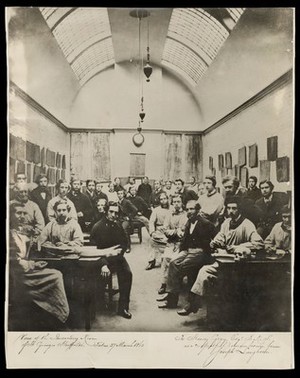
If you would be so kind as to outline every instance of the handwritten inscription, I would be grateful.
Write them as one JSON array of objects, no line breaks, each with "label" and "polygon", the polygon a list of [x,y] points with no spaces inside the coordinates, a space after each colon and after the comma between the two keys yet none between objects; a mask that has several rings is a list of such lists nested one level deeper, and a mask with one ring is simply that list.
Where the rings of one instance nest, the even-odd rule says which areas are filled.
[{"label": "handwritten inscription", "polygon": [[50,333],[36,335],[25,333],[20,335],[19,335],[16,341],[18,345],[18,353],[19,355],[27,351],[35,353],[47,353],[52,349],[61,349],[67,352],[75,349],[88,347],[89,348],[99,348],[104,349],[108,354],[114,350],[118,350],[126,348],[134,349],[144,348],[144,340],[136,341],[138,340],[111,342],[103,341],[98,337],[92,335],[86,334],[78,336],[74,334],[68,335],[57,333],[56,334]]},{"label": "handwritten inscription", "polygon": [[275,341],[273,335],[267,335],[265,336],[252,334],[250,335],[234,334],[229,336],[229,337],[217,334],[211,335],[208,337],[201,337],[201,334],[193,334],[189,335],[183,334],[185,335],[179,335],[174,338],[176,342],[182,343],[183,347],[192,351],[202,359],[202,366],[206,367],[220,359],[224,360],[230,358],[234,358],[238,357],[248,364],[255,356],[262,354],[266,355],[270,354],[280,347]]}]

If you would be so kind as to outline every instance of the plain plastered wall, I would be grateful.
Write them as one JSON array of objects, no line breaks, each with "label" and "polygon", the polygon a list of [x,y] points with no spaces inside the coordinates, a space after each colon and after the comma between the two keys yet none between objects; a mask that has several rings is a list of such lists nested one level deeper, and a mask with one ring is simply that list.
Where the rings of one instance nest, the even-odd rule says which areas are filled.
[{"label": "plain plastered wall", "polygon": [[61,121],[65,123],[68,117],[72,101],[80,87],[75,75],[63,54],[45,21],[42,16],[38,8],[21,8],[16,7],[7,9],[8,33],[8,48],[9,78],[23,90],[38,102]]},{"label": "plain plastered wall", "polygon": [[[96,76],[89,82],[84,85],[74,100],[67,124],[74,128],[100,128],[104,129],[125,128],[133,128],[138,127],[141,93],[141,87],[138,66],[134,62],[118,64]],[[154,130],[159,129],[197,131],[201,130],[202,118],[199,108],[192,94],[180,81],[160,67],[155,66],[150,81],[146,83],[144,73],[142,77],[143,84],[144,110],[146,114],[142,127]]]}]

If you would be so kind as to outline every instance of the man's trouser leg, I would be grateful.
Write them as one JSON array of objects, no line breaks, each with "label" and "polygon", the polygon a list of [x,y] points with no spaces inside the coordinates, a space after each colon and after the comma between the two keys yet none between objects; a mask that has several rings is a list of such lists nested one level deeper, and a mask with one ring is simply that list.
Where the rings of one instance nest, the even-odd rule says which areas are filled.
[{"label": "man's trouser leg", "polygon": [[145,216],[141,215],[136,215],[138,216],[135,216],[133,220],[136,220],[141,222],[146,228],[149,234],[149,221]]},{"label": "man's trouser leg", "polygon": [[161,267],[162,277],[162,284],[166,284],[167,282],[168,272],[171,259],[177,257],[177,254],[179,250],[179,243],[168,243],[164,251],[164,253]]},{"label": "man's trouser leg", "polygon": [[130,234],[131,232],[131,225],[129,221],[127,220],[123,220],[122,223],[122,227],[124,230],[126,235],[127,241],[127,248],[129,248],[130,250],[131,244]]},{"label": "man's trouser leg", "polygon": [[209,265],[204,265],[200,270],[194,283],[192,287],[191,292],[202,297],[205,293],[208,281],[212,279],[217,279],[219,264],[218,262],[214,262],[213,264]]},{"label": "man's trouser leg", "polygon": [[208,255],[201,249],[190,249],[187,251],[180,252],[176,259],[172,259],[170,263],[167,284],[167,292],[179,292],[181,288],[182,279],[186,274],[190,277],[195,277],[200,268],[208,261]]},{"label": "man's trouser leg", "polygon": [[116,258],[109,262],[109,268],[111,268],[111,271],[117,273],[119,290],[119,300],[118,311],[122,311],[124,309],[128,310],[129,308],[130,295],[132,283],[132,273],[128,263],[124,257],[125,256],[117,256]]}]

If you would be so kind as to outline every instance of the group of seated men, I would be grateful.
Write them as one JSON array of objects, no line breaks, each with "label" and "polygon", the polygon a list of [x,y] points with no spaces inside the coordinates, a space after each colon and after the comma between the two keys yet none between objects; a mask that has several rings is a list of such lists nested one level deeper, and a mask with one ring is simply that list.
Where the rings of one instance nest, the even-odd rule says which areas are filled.
[{"label": "group of seated men", "polygon": [[101,276],[105,278],[113,272],[117,273],[120,294],[119,298],[118,313],[125,318],[130,319],[129,305],[132,280],[132,272],[123,254],[131,251],[130,236],[133,222],[138,221],[145,226],[150,236],[148,264],[145,270],[152,270],[156,265],[156,261],[161,260],[161,285],[158,300],[164,302],[158,307],[167,308],[176,308],[181,288],[182,279],[185,275],[193,284],[186,307],[180,311],[178,315],[187,315],[192,312],[196,312],[200,305],[199,297],[203,295],[207,281],[217,278],[218,265],[211,253],[218,248],[224,249],[229,253],[234,253],[242,249],[243,253],[250,254],[264,247],[264,239],[267,252],[280,250],[289,251],[291,247],[291,217],[290,210],[287,206],[287,198],[279,193],[273,193],[274,185],[269,181],[260,182],[258,189],[256,176],[249,177],[249,189],[242,188],[237,178],[230,176],[224,177],[222,181],[225,193],[224,197],[216,190],[216,180],[214,176],[206,176],[204,182],[204,192],[199,195],[191,187],[186,188],[182,179],[175,180],[175,189],[168,180],[163,187],[160,180],[155,180],[153,190],[146,176],[138,187],[131,177],[128,184],[122,187],[118,178],[114,182],[109,184],[106,192],[102,191],[102,185],[93,180],[86,181],[86,192],[82,194],[82,182],[74,177],[70,184],[64,180],[59,180],[56,186],[57,195],[51,199],[47,177],[41,174],[37,180],[38,186],[29,193],[25,175],[20,174],[15,178],[16,183],[11,193],[10,209],[11,253],[12,267],[30,293],[34,303],[63,323],[67,321],[69,309],[61,273],[54,269],[47,269],[44,261],[30,261],[30,250],[35,249],[40,250],[47,243],[60,247],[76,248],[83,246],[83,236],[82,231],[90,233],[90,242],[106,252],[105,257],[101,258],[99,265]]}]

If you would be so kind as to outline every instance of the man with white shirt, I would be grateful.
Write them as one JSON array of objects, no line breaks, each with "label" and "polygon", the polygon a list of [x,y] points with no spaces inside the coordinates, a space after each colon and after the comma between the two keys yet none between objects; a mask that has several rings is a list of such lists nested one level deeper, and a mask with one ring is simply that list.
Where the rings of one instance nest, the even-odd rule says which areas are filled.
[{"label": "man with white shirt", "polygon": [[148,259],[148,264],[145,270],[150,270],[154,268],[158,259],[163,253],[168,240],[164,233],[164,227],[163,227],[165,219],[168,214],[170,210],[170,205],[168,199],[167,193],[162,192],[159,198],[160,202],[160,206],[154,208],[151,214],[149,222],[149,233],[151,237],[150,244],[149,254]]},{"label": "man with white shirt", "polygon": [[138,188],[138,184],[137,186],[136,181],[134,177],[130,177],[128,178],[128,182],[124,187],[124,188],[126,192],[126,196],[128,196],[131,194],[129,193],[131,188],[134,187],[136,190],[137,192]]},{"label": "man with white shirt", "polygon": [[161,267],[162,279],[162,283],[158,293],[163,294],[165,293],[168,274],[169,265],[171,260],[177,256],[179,252],[179,246],[184,234],[186,224],[188,219],[185,211],[183,208],[182,197],[178,195],[173,198],[173,207],[171,211],[167,214],[165,218],[163,227],[164,233],[167,238],[167,244],[165,249]]},{"label": "man with white shirt", "polygon": [[83,244],[83,235],[80,227],[77,221],[76,221],[70,217],[70,208],[66,199],[60,199],[54,204],[53,208],[55,212],[55,219],[51,220],[46,226],[39,237],[38,242],[38,250],[40,250],[43,244],[47,242],[54,246],[59,247],[81,247]]},{"label": "man with white shirt", "polygon": [[177,257],[172,259],[170,263],[167,280],[166,295],[159,300],[166,300],[166,303],[162,304],[159,308],[176,308],[181,287],[182,278],[187,275],[194,282],[195,279],[200,268],[205,264],[210,262],[210,247],[209,245],[215,234],[215,228],[213,224],[199,214],[200,206],[195,200],[191,200],[187,203],[186,208],[188,219],[183,238],[180,245],[180,251]]},{"label": "man with white shirt", "polygon": [[28,187],[26,183],[20,183],[16,184],[15,189],[15,199],[9,202],[11,204],[16,203],[20,203],[24,205],[24,208],[26,212],[25,220],[24,221],[24,226],[26,224],[27,236],[31,236],[35,237],[39,235],[43,229],[45,225],[44,218],[40,209],[38,205],[34,201],[29,200],[28,191]]},{"label": "man with white shirt", "polygon": [[201,208],[200,213],[201,216],[207,219],[211,222],[217,227],[218,221],[218,217],[222,210],[224,205],[224,199],[221,194],[217,192],[216,187],[216,180],[215,176],[206,175],[203,183],[206,190],[206,193],[199,197],[198,202]]},{"label": "man with white shirt", "polygon": [[49,221],[56,219],[56,216],[54,208],[55,203],[62,199],[65,200],[70,208],[69,215],[69,217],[73,219],[78,220],[77,212],[75,207],[73,203],[67,196],[68,193],[70,189],[70,186],[66,180],[62,179],[61,179],[56,183],[56,188],[58,192],[57,196],[56,196],[49,201],[47,208],[47,214]]}]

